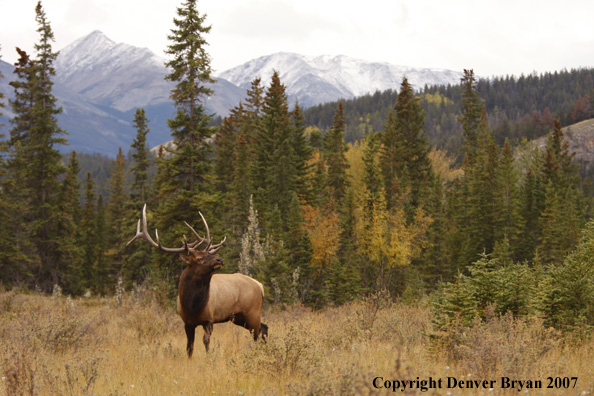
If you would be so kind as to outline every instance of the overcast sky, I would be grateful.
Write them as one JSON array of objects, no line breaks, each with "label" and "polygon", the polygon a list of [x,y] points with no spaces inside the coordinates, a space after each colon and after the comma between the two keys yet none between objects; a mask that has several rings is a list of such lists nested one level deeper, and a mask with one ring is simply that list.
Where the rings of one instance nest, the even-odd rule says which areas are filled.
[{"label": "overcast sky", "polygon": [[[486,76],[542,72],[583,67],[594,67],[594,0],[541,1],[527,0],[219,0],[198,0],[198,11],[207,14],[207,23],[213,26],[207,38],[213,69],[220,72],[260,56],[282,51],[311,55],[344,55],[374,61],[384,61],[398,65],[459,70],[472,67],[479,76]],[[162,57],[168,43],[167,36],[173,25],[172,21],[183,0],[44,0],[43,5],[55,35],[54,50],[59,50],[75,40],[98,29],[115,41],[148,48]],[[0,41],[2,60],[12,63],[16,60],[16,45],[30,51],[39,38],[35,21],[35,6],[38,0],[0,0]]]}]

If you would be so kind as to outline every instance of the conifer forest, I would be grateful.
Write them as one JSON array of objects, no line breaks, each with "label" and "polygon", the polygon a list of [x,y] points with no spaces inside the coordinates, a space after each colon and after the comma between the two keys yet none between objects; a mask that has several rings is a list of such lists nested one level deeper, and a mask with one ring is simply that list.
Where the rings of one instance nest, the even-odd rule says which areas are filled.
[{"label": "conifer forest", "polygon": [[[222,272],[243,272],[264,284],[267,306],[283,309],[299,304],[319,311],[379,294],[409,304],[423,302],[431,305],[435,329],[447,330],[452,323],[468,325],[491,314],[543,319],[544,325],[561,331],[587,333],[594,327],[594,185],[582,167],[574,161],[563,127],[593,117],[594,70],[582,69],[549,74],[481,80],[468,68],[458,86],[428,87],[417,93],[404,77],[399,89],[305,109],[290,101],[278,72],[267,82],[255,77],[244,99],[219,123],[204,107],[213,79],[207,47],[210,27],[193,0],[186,1],[177,13],[166,50],[175,112],[168,121],[172,142],[151,152],[145,140],[151,129],[151,118],[139,107],[132,122],[137,134],[131,146],[121,148],[109,162],[109,172],[101,181],[82,171],[88,156],[61,153],[69,135],[55,119],[61,110],[51,89],[57,52],[51,47],[55,37],[40,1],[35,11],[39,37],[33,55],[20,50],[14,76],[3,76],[14,90],[15,100],[0,99],[2,108],[9,105],[15,115],[0,131],[4,136],[0,148],[0,289],[52,294],[113,296],[117,286],[126,291],[143,284],[167,302],[174,300],[183,263],[177,254],[164,253],[142,241],[126,244],[134,235],[145,204],[151,235],[157,229],[163,246],[182,247],[187,223],[203,234],[204,228],[199,212],[206,217],[215,243],[227,238],[219,254],[226,260]],[[529,142],[545,135],[547,144],[542,149]]]}]

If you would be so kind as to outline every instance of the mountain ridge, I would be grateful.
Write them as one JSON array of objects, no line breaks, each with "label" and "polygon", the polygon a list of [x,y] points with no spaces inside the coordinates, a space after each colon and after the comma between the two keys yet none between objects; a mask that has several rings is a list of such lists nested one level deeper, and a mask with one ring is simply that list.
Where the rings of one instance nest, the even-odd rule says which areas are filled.
[{"label": "mountain ridge", "polygon": [[[132,124],[135,108],[145,108],[151,131],[147,137],[151,148],[171,139],[167,121],[176,112],[169,95],[174,83],[163,79],[168,74],[164,59],[145,48],[139,48],[123,43],[116,43],[98,29],[89,34],[76,40],[61,50],[55,64],[54,94],[65,111],[58,116],[59,125],[68,132],[69,145],[60,149],[65,152],[73,150],[90,153],[96,152],[113,157],[121,146],[126,152],[136,133]],[[268,86],[273,70],[280,69],[281,79],[292,102],[298,101],[302,107],[353,97],[364,92],[398,88],[405,73],[416,89],[427,83],[459,82],[460,73],[435,69],[417,69],[351,58],[343,55],[322,55],[313,57],[283,52],[257,58],[214,76],[217,82],[211,86],[215,93],[203,103],[209,113],[224,116],[245,97],[247,89],[255,77],[262,77],[262,85]],[[8,83],[12,79],[14,66],[0,60],[0,67],[5,77],[0,83],[0,88],[10,100],[15,94]],[[8,119],[14,116],[8,106],[0,122],[8,125]]]},{"label": "mountain ridge", "polygon": [[253,78],[260,77],[263,82],[268,82],[275,71],[279,72],[280,79],[286,86],[289,97],[292,101],[299,100],[300,105],[308,107],[341,99],[349,99],[378,91],[399,88],[405,75],[415,90],[419,91],[426,85],[446,85],[459,83],[462,73],[444,69],[416,68],[395,65],[385,62],[373,62],[341,55],[329,55],[309,56],[286,52],[280,52],[256,58],[243,64],[220,73],[219,77],[229,81],[240,87],[248,89]]}]

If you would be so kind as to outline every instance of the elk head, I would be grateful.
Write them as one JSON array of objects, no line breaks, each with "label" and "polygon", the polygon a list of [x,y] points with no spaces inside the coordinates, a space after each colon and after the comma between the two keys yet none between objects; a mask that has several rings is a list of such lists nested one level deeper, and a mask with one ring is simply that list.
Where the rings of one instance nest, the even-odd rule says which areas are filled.
[{"label": "elk head", "polygon": [[[148,241],[150,245],[164,252],[171,253],[179,253],[182,261],[195,271],[206,274],[214,271],[222,267],[224,261],[216,253],[226,241],[226,237],[219,243],[215,245],[212,244],[208,225],[203,215],[199,212],[206,229],[206,237],[200,236],[187,222],[183,222],[191,231],[196,241],[189,243],[184,234],[183,246],[178,248],[171,248],[163,247],[160,242],[157,229],[155,232],[156,242],[152,239],[147,230],[146,207],[145,203],[142,213],[142,219],[138,219],[136,235],[125,245],[127,246],[135,240],[140,238]],[[200,245],[204,245],[204,249],[198,249]]]}]

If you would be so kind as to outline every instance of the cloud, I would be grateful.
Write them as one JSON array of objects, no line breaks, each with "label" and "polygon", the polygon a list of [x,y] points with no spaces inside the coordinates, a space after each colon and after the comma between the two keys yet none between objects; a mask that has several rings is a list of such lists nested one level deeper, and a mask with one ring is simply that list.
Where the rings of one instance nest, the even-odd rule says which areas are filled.
[{"label": "cloud", "polygon": [[336,31],[341,29],[340,25],[334,23],[328,18],[316,13],[298,8],[295,3],[276,0],[259,0],[246,3],[244,2],[227,13],[225,19],[218,28],[226,35],[259,40],[292,42],[309,40],[321,31],[326,30]]}]

